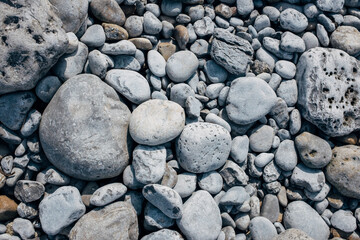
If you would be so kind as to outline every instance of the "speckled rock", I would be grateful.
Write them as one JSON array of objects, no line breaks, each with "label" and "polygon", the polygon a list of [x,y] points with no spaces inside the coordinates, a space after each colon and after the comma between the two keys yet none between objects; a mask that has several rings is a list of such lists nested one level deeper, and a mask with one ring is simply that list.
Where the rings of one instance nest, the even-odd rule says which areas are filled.
[{"label": "speckled rock", "polygon": [[357,55],[360,51],[360,33],[355,27],[351,26],[340,26],[331,34],[330,38],[330,42],[332,47],[340,49],[346,52],[351,55]]},{"label": "speckled rock", "polygon": [[294,228],[290,228],[279,234],[279,235],[272,239],[273,240],[314,240],[314,239],[310,237],[304,232],[298,229]]}]

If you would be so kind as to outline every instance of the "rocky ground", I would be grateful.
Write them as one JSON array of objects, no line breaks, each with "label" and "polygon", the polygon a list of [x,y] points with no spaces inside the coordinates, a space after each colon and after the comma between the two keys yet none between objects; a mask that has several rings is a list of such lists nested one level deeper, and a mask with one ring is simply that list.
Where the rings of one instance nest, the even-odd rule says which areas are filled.
[{"label": "rocky ground", "polygon": [[0,240],[32,239],[111,240],[115,239],[170,240],[209,240],[360,239],[360,143],[359,139],[360,121],[360,0],[75,0],[0,0]]}]

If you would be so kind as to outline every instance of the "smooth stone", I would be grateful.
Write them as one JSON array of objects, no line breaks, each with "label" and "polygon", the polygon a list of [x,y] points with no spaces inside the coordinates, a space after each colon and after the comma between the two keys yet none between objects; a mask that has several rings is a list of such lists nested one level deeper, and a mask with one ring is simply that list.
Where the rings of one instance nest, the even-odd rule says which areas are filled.
[{"label": "smooth stone", "polygon": [[209,44],[206,40],[202,39],[198,39],[191,45],[190,50],[198,57],[203,57],[209,54],[209,49],[210,51]]},{"label": "smooth stone", "polygon": [[54,235],[58,234],[61,230],[77,220],[83,215],[85,214],[86,209],[81,199],[81,196],[77,188],[70,186],[65,186],[58,189],[53,193],[49,195],[40,202],[39,207],[39,216],[41,224],[42,229],[46,234],[50,235]]},{"label": "smooth stone", "polygon": [[0,195],[0,221],[6,221],[14,219],[17,215],[17,210],[18,204],[12,199],[5,195]]},{"label": "smooth stone", "polygon": [[360,102],[356,93],[360,91],[359,78],[360,71],[358,71],[359,65],[357,60],[341,50],[328,48],[312,48],[306,52],[301,56],[297,65],[297,71],[296,78],[299,93],[298,104],[301,115],[307,120],[315,125],[326,134],[332,137],[346,135],[360,128],[357,119],[357,113],[359,109]]},{"label": "smooth stone", "polygon": [[242,136],[237,136],[232,140],[231,149],[230,155],[235,162],[239,164],[243,163],[247,159],[247,155],[249,150],[249,140],[248,136],[244,135]]},{"label": "smooth stone", "polygon": [[291,239],[295,240],[314,240],[313,238],[309,237],[306,233],[301,230],[293,228],[292,228],[285,230],[286,231],[280,233],[279,235],[272,239],[273,240],[287,240]]},{"label": "smooth stone", "polygon": [[106,38],[105,33],[102,26],[98,24],[94,24],[88,28],[84,34],[80,39],[80,41],[84,43],[89,47],[98,47],[102,46],[105,42]]},{"label": "smooth stone", "polygon": [[238,186],[246,186],[249,180],[249,177],[245,172],[239,165],[234,162],[230,160],[227,160],[225,165],[224,166],[219,172],[223,178],[225,182],[229,187]]},{"label": "smooth stone", "polygon": [[[276,105],[272,108],[269,114],[275,121],[279,128],[287,128],[289,121],[289,115],[287,102],[284,99],[283,100],[284,96],[288,96],[288,93],[284,93],[282,97],[279,97],[278,96]],[[286,86],[285,89],[288,89]],[[295,90],[297,91],[297,87]],[[283,93],[282,90],[281,93]]]},{"label": "smooth stone", "polygon": [[182,200],[180,195],[174,190],[168,187],[156,184],[148,184],[143,188],[142,192],[144,197],[153,205],[158,208],[167,216],[172,219],[177,219],[182,218],[184,209]]},{"label": "smooth stone", "polygon": [[317,192],[311,192],[306,189],[304,189],[304,194],[305,192],[306,197],[313,201],[320,202],[318,201],[322,201],[326,198],[330,191],[331,187],[328,183],[325,183],[325,184],[321,190]]},{"label": "smooth stone", "polygon": [[61,172],[57,169],[52,166],[51,166],[40,172],[44,174],[44,181],[47,183],[55,185],[66,185],[70,183],[70,177]]},{"label": "smooth stone", "polygon": [[134,55],[136,52],[136,47],[131,41],[127,40],[122,40],[115,43],[106,43],[101,47],[99,49],[102,53],[112,55]]},{"label": "smooth stone", "polygon": [[12,224],[12,228],[14,232],[18,234],[21,238],[22,239],[33,239],[35,236],[35,230],[33,225],[32,222],[26,219],[19,218],[15,218]]},{"label": "smooth stone", "polygon": [[347,197],[353,198],[360,199],[360,179],[357,173],[360,168],[359,153],[360,149],[358,146],[350,145],[345,145],[347,146],[335,147],[332,151],[332,158],[330,162],[327,166],[325,170],[326,178],[341,194]]},{"label": "smooth stone", "polygon": [[253,0],[236,0],[236,5],[238,14],[241,16],[246,16],[250,14],[254,9],[254,5]]},{"label": "smooth stone", "polygon": [[176,184],[178,180],[178,176],[176,171],[170,164],[166,164],[165,172],[161,181],[161,185],[167,186],[171,188],[173,188]]},{"label": "smooth stone", "polygon": [[304,164],[300,163],[295,168],[292,175],[291,176],[291,182],[300,187],[302,187],[306,189],[311,192],[316,192],[320,191],[323,187],[325,183],[325,176],[323,172],[319,169],[315,169],[306,167]]},{"label": "smooth stone", "polygon": [[31,109],[33,110],[30,110],[25,120],[25,121],[20,130],[21,135],[25,137],[28,137],[34,133],[38,128],[40,123],[41,117],[41,113],[35,109]]},{"label": "smooth stone", "polygon": [[[130,119],[130,112],[126,105],[121,102],[116,92],[111,87],[104,83],[97,76],[86,74],[82,74],[67,81],[61,86],[45,110],[41,121],[39,133],[42,147],[49,161],[62,171],[67,174],[83,180],[94,180],[118,176],[125,168],[128,164],[129,155],[128,152],[128,145],[127,130]],[[101,144],[107,141],[107,144]]]},{"label": "smooth stone", "polygon": [[108,71],[105,78],[105,82],[115,89],[119,93],[130,101],[136,104],[140,104],[150,99],[150,87],[148,82],[142,75],[137,72],[131,70],[117,69],[113,69]]},{"label": "smooth stone", "polygon": [[297,163],[297,155],[295,147],[294,141],[290,140],[284,140],[279,145],[275,154],[275,161],[276,163],[282,170],[287,171],[291,171],[296,167]]},{"label": "smooth stone", "polygon": [[212,60],[208,60],[205,65],[204,68],[204,70],[209,80],[213,83],[221,83],[225,82],[228,76],[228,72],[222,67]]},{"label": "smooth stone", "polygon": [[254,162],[256,166],[262,168],[264,167],[273,160],[274,156],[274,154],[272,153],[259,153],[261,154],[257,155]]},{"label": "smooth stone", "polygon": [[176,152],[179,163],[181,167],[190,172],[197,173],[202,173],[211,171],[219,168],[224,165],[230,153],[231,145],[231,138],[229,132],[224,128],[218,125],[210,123],[203,123],[199,122],[186,125],[176,142]]},{"label": "smooth stone", "polygon": [[183,238],[181,235],[181,234],[174,230],[166,229],[162,229],[147,235],[146,235],[140,239],[143,240],[157,240],[161,239],[174,240],[183,240]]},{"label": "smooth stone", "polygon": [[350,55],[355,56],[356,54],[357,56],[360,51],[360,46],[359,42],[360,38],[360,33],[355,27],[349,26],[340,26],[331,34],[330,39],[331,46],[335,48],[340,49],[346,52]]},{"label": "smooth stone", "polygon": [[280,15],[279,19],[280,25],[283,29],[288,30],[295,33],[299,33],[303,31],[307,28],[308,24],[308,20],[304,14],[300,12],[293,8],[288,8],[286,9],[280,13]]},{"label": "smooth stone", "polygon": [[44,185],[39,182],[28,180],[21,180],[17,182],[15,186],[14,193],[15,196],[18,200],[26,203],[35,201],[39,199],[44,195],[45,189]]},{"label": "smooth stone", "polygon": [[271,108],[276,104],[276,94],[268,84],[263,80],[259,78],[255,77],[241,77],[234,80],[231,84],[227,99],[227,103],[226,110],[230,119],[235,123],[245,125],[256,121],[263,117],[270,112]]},{"label": "smooth stone", "polygon": [[197,36],[201,38],[213,34],[215,28],[215,24],[210,17],[206,16],[202,19],[198,20],[194,23],[194,29]]},{"label": "smooth stone", "polygon": [[70,32],[65,33],[67,34],[68,40],[69,41],[68,46],[66,53],[72,53],[76,51],[78,47],[79,41],[78,37],[74,34],[76,33]]},{"label": "smooth stone", "polygon": [[164,77],[166,74],[166,62],[162,55],[159,52],[155,50],[150,50],[147,55],[147,61],[149,68],[152,73],[158,77]]},{"label": "smooth stone", "polygon": [[139,62],[134,56],[126,55],[118,55],[113,58],[114,60],[114,68],[117,69],[121,69],[130,70],[134,71],[139,72],[141,68],[141,66]]},{"label": "smooth stone", "polygon": [[264,196],[263,202],[261,208],[261,213],[260,211],[261,216],[266,218],[270,220],[273,223],[277,221],[280,213],[279,199],[275,195],[271,194],[268,194]]},{"label": "smooth stone", "polygon": [[301,53],[305,51],[306,47],[305,42],[302,38],[290,32],[286,32],[281,35],[281,37],[280,48],[285,51],[290,52],[297,52]]},{"label": "smooth stone", "polygon": [[311,168],[322,168],[328,165],[332,157],[332,153],[331,148],[328,142],[321,138],[315,135],[308,132],[304,132],[296,137],[295,140],[296,148],[299,153],[301,159],[303,163],[307,166]]},{"label": "smooth stone", "polygon": [[160,6],[161,8],[161,12],[166,15],[172,17],[174,17],[181,13],[182,9],[182,1],[176,0],[166,0],[162,1]]},{"label": "smooth stone", "polygon": [[128,33],[130,38],[137,37],[139,37],[143,32],[143,25],[144,21],[143,17],[132,15],[127,18],[124,26]]},{"label": "smooth stone", "polygon": [[137,145],[133,151],[133,159],[132,163],[135,173],[135,178],[140,182],[144,184],[156,183],[160,181],[165,173],[166,165],[166,151],[165,147],[161,145],[159,146],[153,146]]},{"label": "smooth stone", "polygon": [[201,174],[198,178],[198,184],[201,189],[207,191],[211,194],[216,194],[220,192],[223,186],[223,179],[221,175],[217,172],[215,171],[211,171],[206,173]]},{"label": "smooth stone", "polygon": [[198,67],[198,60],[195,54],[189,51],[180,51],[171,55],[166,64],[166,72],[169,78],[173,81],[177,83],[186,81],[187,80],[194,74]]},{"label": "smooth stone", "polygon": [[88,66],[90,70],[90,72],[99,77],[102,79],[104,78],[108,69],[114,67],[114,63],[112,59],[108,56],[104,54],[97,50],[94,50],[90,52],[88,56]]},{"label": "smooth stone", "polygon": [[70,240],[102,239],[120,239],[122,238],[132,240],[137,240],[139,235],[138,221],[135,209],[134,209],[130,203],[124,202],[119,201],[103,207],[96,208],[86,214],[77,221],[75,225],[71,230],[69,236]]},{"label": "smooth stone", "polygon": [[181,173],[183,174],[178,174],[178,179],[176,185],[172,188],[177,192],[178,192],[181,197],[184,198],[189,197],[196,189],[197,178],[196,174],[192,173]]},{"label": "smooth stone", "polygon": [[236,226],[236,228],[240,230],[245,231],[247,230],[250,224],[250,217],[248,213],[237,213],[234,218]]},{"label": "smooth stone", "polygon": [[[2,39],[0,47],[1,56],[0,61],[1,68],[0,75],[1,79],[0,86],[0,95],[7,93],[32,89],[36,86],[37,82],[45,76],[51,68],[66,51],[68,47],[68,38],[65,31],[62,27],[63,23],[58,16],[54,7],[47,0],[36,0],[31,2],[23,1],[14,3],[6,1],[0,3],[1,14],[0,21],[0,34]],[[74,4],[81,3],[85,1],[79,1]]]},{"label": "smooth stone", "polygon": [[289,61],[283,60],[278,60],[275,65],[275,69],[276,73],[277,73],[283,78],[287,79],[291,79],[295,77],[296,72],[296,68],[295,64]]},{"label": "smooth stone", "polygon": [[310,237],[314,239],[324,240],[329,238],[330,233],[329,228],[325,222],[317,212],[309,205],[305,202],[301,201],[294,201],[289,204],[285,210],[283,217],[284,225],[286,229],[295,228],[300,230],[306,233]]},{"label": "smooth stone", "polygon": [[339,210],[332,215],[330,220],[332,226],[341,231],[347,233],[351,233],[356,230],[357,226],[356,222],[356,218],[353,215],[351,211]]},{"label": "smooth stone", "polygon": [[136,47],[137,49],[144,50],[151,50],[153,47],[152,42],[147,38],[143,37],[140,37],[136,38],[131,38],[129,41],[133,43]]},{"label": "smooth stone", "polygon": [[292,79],[293,80],[289,80],[281,82],[279,86],[276,91],[277,96],[283,99],[286,103],[288,107],[292,107],[295,106],[298,100],[298,89],[296,80]]},{"label": "smooth stone", "polygon": [[308,50],[312,48],[318,47],[320,46],[319,41],[315,34],[314,34],[310,32],[305,32],[303,36],[302,37],[303,41],[304,40],[306,48],[306,50]]},{"label": "smooth stone", "polygon": [[273,141],[275,134],[275,132],[273,128],[267,125],[262,125],[255,129],[254,130],[251,134],[249,138],[249,145],[250,149],[256,152],[266,152],[270,150],[272,146]]},{"label": "smooth stone", "polygon": [[118,25],[114,24],[106,23],[102,23],[102,26],[104,30],[107,42],[108,41],[114,41],[127,40],[129,37],[129,35],[127,31],[122,27]]},{"label": "smooth stone", "polygon": [[345,0],[332,1],[330,0],[316,0],[316,4],[319,9],[323,11],[329,12],[333,12],[336,13],[341,11],[344,5],[345,1]]},{"label": "smooth stone", "polygon": [[271,240],[278,235],[275,227],[267,218],[259,216],[258,216],[250,220],[249,229],[250,230],[252,239],[257,240]]},{"label": "smooth stone", "polygon": [[173,85],[170,90],[170,100],[177,103],[178,104],[182,107],[185,107],[187,99],[192,96],[195,96],[195,93],[191,86],[185,83],[180,83]]},{"label": "smooth stone", "polygon": [[328,33],[325,28],[322,24],[317,24],[316,27],[316,35],[319,41],[322,46],[327,47],[329,46],[330,40],[328,34]]},{"label": "smooth stone", "polygon": [[133,191],[129,191],[125,194],[124,199],[124,201],[130,203],[134,208],[138,216],[142,213],[142,211],[145,199],[143,196],[141,192]]},{"label": "smooth stone", "polygon": [[150,203],[148,202],[145,207],[144,210],[144,228],[149,231],[153,231],[155,230],[167,228],[172,226],[175,224],[175,220],[168,217],[157,208]]},{"label": "smooth stone", "polygon": [[176,138],[182,131],[185,125],[185,114],[181,106],[171,101],[165,100],[154,99],[145,102],[137,107],[133,112],[130,119],[129,131],[132,138],[140,144],[153,146],[162,144],[170,141]]},{"label": "smooth stone", "polygon": [[19,130],[23,124],[25,120],[28,113],[36,100],[36,95],[29,91],[22,91],[24,92],[11,93],[0,96],[0,121],[8,128],[12,130]]},{"label": "smooth stone", "polygon": [[152,12],[148,11],[144,13],[144,18],[143,22],[144,32],[151,35],[155,35],[161,32],[162,28],[162,24],[161,22]]},{"label": "smooth stone", "polygon": [[220,204],[223,205],[233,205],[237,206],[242,204],[250,199],[250,195],[246,192],[245,188],[240,186],[234,186],[236,187],[231,187],[230,189],[226,191],[225,195],[220,199]]},{"label": "smooth stone", "polygon": [[186,45],[189,43],[190,37],[189,39],[189,34],[188,30],[185,26],[181,25],[177,25],[174,29],[174,37],[178,44],[179,48],[183,50],[186,49]]},{"label": "smooth stone", "polygon": [[126,193],[127,189],[122,183],[110,183],[99,188],[93,193],[90,199],[90,201],[91,205],[98,206],[98,207],[107,205],[111,203],[120,198]]},{"label": "smooth stone", "polygon": [[90,3],[90,7],[91,11],[97,19],[98,19],[102,22],[104,22],[116,24],[121,26],[125,24],[126,17],[123,11],[119,5],[115,0],[92,0]]},{"label": "smooth stone", "polygon": [[182,218],[176,220],[177,225],[181,231],[187,239],[197,240],[204,239],[216,239],[219,234],[221,230],[221,218],[220,211],[216,203],[212,197],[207,191],[199,190],[192,195],[184,204],[183,213]]},{"label": "smooth stone", "polygon": [[62,84],[58,77],[54,76],[47,76],[39,81],[35,89],[36,95],[40,100],[46,103],[50,102],[53,96],[61,85]]}]

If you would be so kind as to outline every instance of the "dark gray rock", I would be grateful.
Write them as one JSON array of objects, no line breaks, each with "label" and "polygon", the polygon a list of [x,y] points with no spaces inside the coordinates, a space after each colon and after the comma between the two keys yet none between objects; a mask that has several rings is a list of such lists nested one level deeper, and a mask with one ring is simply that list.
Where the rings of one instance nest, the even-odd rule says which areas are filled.
[{"label": "dark gray rock", "polygon": [[276,195],[268,194],[264,196],[263,202],[261,208],[261,216],[262,216],[268,219],[273,223],[277,221],[280,213],[280,210],[279,201]]},{"label": "dark gray rock", "polygon": [[237,186],[246,186],[248,182],[249,178],[249,177],[245,172],[239,165],[234,162],[230,160],[228,160],[224,166],[219,172],[228,186],[230,187]]},{"label": "dark gray rock", "polygon": [[21,180],[17,182],[15,186],[14,193],[15,196],[18,200],[26,203],[35,201],[39,199],[44,195],[45,189],[44,185],[39,182],[28,180]]},{"label": "dark gray rock", "polygon": [[47,0],[37,0],[29,2],[24,0],[16,1],[0,1],[1,14],[0,19],[0,34],[2,41],[0,48],[0,94],[23,90],[29,90],[36,86],[36,84],[48,71],[57,61],[62,54],[64,54],[68,46],[68,39],[65,31],[61,28],[62,22],[56,14],[53,6]]},{"label": "dark gray rock", "polygon": [[0,96],[0,121],[7,127],[12,130],[19,130],[23,124],[27,115],[27,114],[36,100],[36,96],[32,92],[28,91],[23,92],[11,93]]},{"label": "dark gray rock", "polygon": [[218,64],[223,67],[232,74],[239,75],[244,74],[246,71],[253,55],[254,51],[250,43],[244,39],[232,34],[224,29],[217,28],[214,32],[214,38],[212,42],[211,51],[211,56],[214,61]]},{"label": "dark gray rock", "polygon": [[120,239],[122,238],[132,240],[137,240],[139,235],[138,221],[135,209],[128,203],[119,201],[103,207],[96,208],[83,216],[75,225],[71,230],[69,236],[69,240],[103,239]]},{"label": "dark gray rock", "polygon": [[360,128],[360,123],[357,112],[360,112],[360,103],[358,95],[360,91],[360,77],[359,64],[357,60],[341,50],[328,48],[312,48],[306,52],[301,56],[297,65],[297,72],[296,77],[299,92],[298,105],[303,117],[315,125],[330,136],[342,136]]},{"label": "dark gray rock", "polygon": [[180,166],[189,172],[198,173],[208,172],[219,168],[224,165],[230,153],[231,145],[231,136],[227,130],[219,125],[210,123],[201,123],[199,122],[186,125],[176,142],[176,153]]},{"label": "dark gray rock", "polygon": [[51,99],[61,85],[62,84],[60,80],[55,76],[47,76],[39,81],[35,89],[37,97],[42,101],[46,103],[50,102]]},{"label": "dark gray rock", "polygon": [[130,118],[130,111],[120,100],[116,92],[97,77],[93,75],[83,74],[70,79],[63,84],[57,92],[45,110],[40,125],[40,138],[43,149],[50,162],[62,171],[71,176],[82,179],[91,180],[107,178],[118,176],[125,168],[128,164],[129,155],[128,150],[128,145],[127,130]]}]

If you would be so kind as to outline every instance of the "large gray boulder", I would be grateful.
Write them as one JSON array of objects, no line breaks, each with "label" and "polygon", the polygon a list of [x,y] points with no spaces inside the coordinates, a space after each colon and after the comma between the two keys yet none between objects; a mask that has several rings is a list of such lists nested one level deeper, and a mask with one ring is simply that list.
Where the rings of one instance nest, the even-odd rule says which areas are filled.
[{"label": "large gray boulder", "polygon": [[359,62],[342,50],[334,49],[328,49],[317,47],[309,50],[301,56],[297,65],[297,71],[296,78],[298,85],[299,96],[298,99],[298,105],[303,117],[315,125],[328,135],[333,137],[346,135],[356,130],[360,129],[360,120],[359,116],[360,108],[360,103],[358,94],[360,91],[360,79]]},{"label": "large gray boulder", "polygon": [[61,28],[62,22],[56,14],[52,5],[46,0],[36,0],[32,1],[20,0],[14,1],[0,1],[0,35],[1,39],[0,50],[0,94],[23,90],[28,90],[34,88],[38,80],[42,78],[57,61],[62,54],[67,50],[68,44],[68,39],[65,31]]},{"label": "large gray boulder", "polygon": [[127,131],[130,118],[130,112],[126,105],[121,102],[115,90],[103,82],[96,75],[83,74],[74,77],[65,82],[59,89],[50,102],[44,112],[40,125],[39,133],[42,146],[46,155],[52,164],[65,173],[76,178],[87,180],[95,180],[114,177],[119,175],[125,168],[128,164],[129,155],[128,150],[128,133]]}]

